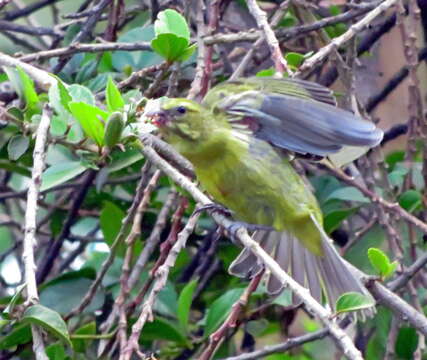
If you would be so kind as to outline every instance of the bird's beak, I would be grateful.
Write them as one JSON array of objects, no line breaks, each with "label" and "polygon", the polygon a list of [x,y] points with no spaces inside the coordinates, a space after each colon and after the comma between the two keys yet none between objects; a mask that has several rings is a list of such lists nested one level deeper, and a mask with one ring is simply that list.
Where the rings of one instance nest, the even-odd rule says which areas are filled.
[{"label": "bird's beak", "polygon": [[143,115],[145,119],[148,119],[150,123],[151,123],[158,128],[161,128],[166,126],[170,119],[169,118],[167,111],[162,109],[162,99],[157,99],[153,100],[149,100],[146,105]]},{"label": "bird's beak", "polygon": [[166,126],[169,121],[169,118],[166,112],[162,110],[152,110],[147,112],[143,115],[149,119],[150,119],[152,124],[159,128]]}]

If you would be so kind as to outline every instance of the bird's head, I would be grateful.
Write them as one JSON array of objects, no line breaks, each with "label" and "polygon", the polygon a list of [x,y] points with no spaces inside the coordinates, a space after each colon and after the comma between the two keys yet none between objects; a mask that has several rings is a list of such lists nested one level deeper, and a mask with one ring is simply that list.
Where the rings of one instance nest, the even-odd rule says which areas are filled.
[{"label": "bird's head", "polygon": [[159,130],[166,138],[167,142],[169,137],[178,137],[185,140],[197,140],[203,131],[203,109],[201,105],[193,101],[182,98],[162,98],[147,104],[146,109],[144,114],[146,118],[151,119],[152,124],[156,126]]}]

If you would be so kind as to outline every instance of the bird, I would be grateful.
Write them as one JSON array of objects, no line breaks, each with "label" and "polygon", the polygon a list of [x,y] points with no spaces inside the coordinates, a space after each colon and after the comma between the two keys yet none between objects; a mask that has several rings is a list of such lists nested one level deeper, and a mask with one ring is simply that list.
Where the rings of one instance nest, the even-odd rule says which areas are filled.
[{"label": "bird", "polygon": [[[317,301],[322,301],[322,293],[333,308],[337,299],[344,293],[351,292],[368,293],[359,277],[341,257],[323,228],[323,216],[318,203],[309,186],[295,170],[292,164],[294,156],[323,158],[341,151],[345,146],[374,147],[381,142],[384,133],[376,125],[336,106],[336,100],[331,90],[314,82],[288,78],[250,77],[220,83],[209,90],[200,103],[186,98],[162,98],[157,100],[155,105],[147,106],[144,116],[157,128],[163,139],[193,164],[196,176],[201,186],[213,199],[216,203],[230,210],[235,221],[252,225],[254,239],[299,283],[307,288]],[[244,278],[251,278],[262,270],[263,266],[251,251],[246,247],[228,268],[231,274]],[[266,288],[269,294],[278,295],[284,288],[281,280],[267,273]]]}]

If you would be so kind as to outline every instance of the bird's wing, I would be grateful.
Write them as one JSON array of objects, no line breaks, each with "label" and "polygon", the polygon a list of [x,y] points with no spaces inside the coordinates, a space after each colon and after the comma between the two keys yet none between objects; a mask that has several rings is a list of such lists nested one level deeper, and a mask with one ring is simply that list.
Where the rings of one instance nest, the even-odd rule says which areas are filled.
[{"label": "bird's wing", "polygon": [[336,100],[331,90],[321,85],[311,82],[298,79],[262,77],[249,77],[251,78],[239,79],[232,81],[224,82],[214,87],[208,92],[203,101],[204,106],[208,108],[212,108],[220,101],[227,96],[241,93],[247,91],[259,91],[265,93],[278,94],[305,99],[309,99],[336,106]]},{"label": "bird's wing", "polygon": [[381,141],[383,134],[373,123],[363,120],[351,113],[328,104],[304,98],[274,93],[268,93],[250,90],[225,97],[217,103],[216,109],[224,112],[233,129],[237,131],[251,132],[255,137],[267,141],[276,147],[302,154],[313,154],[323,156],[337,152],[345,145],[374,147]]}]

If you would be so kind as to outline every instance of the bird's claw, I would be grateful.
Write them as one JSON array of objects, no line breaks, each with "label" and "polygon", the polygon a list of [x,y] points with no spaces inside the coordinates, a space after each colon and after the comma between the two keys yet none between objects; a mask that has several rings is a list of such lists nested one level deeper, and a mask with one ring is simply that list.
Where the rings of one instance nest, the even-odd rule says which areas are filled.
[{"label": "bird's claw", "polygon": [[217,203],[209,203],[211,204],[204,205],[198,208],[195,212],[196,214],[200,213],[204,211],[211,211],[220,213],[225,216],[227,217],[231,217],[232,215],[232,211]]},{"label": "bird's claw", "polygon": [[240,243],[237,238],[237,233],[240,228],[245,228],[247,231],[252,232],[259,230],[270,231],[274,230],[273,227],[264,225],[246,223],[246,222],[237,221],[233,221],[226,229],[227,232],[229,236],[233,243],[239,245]]}]

